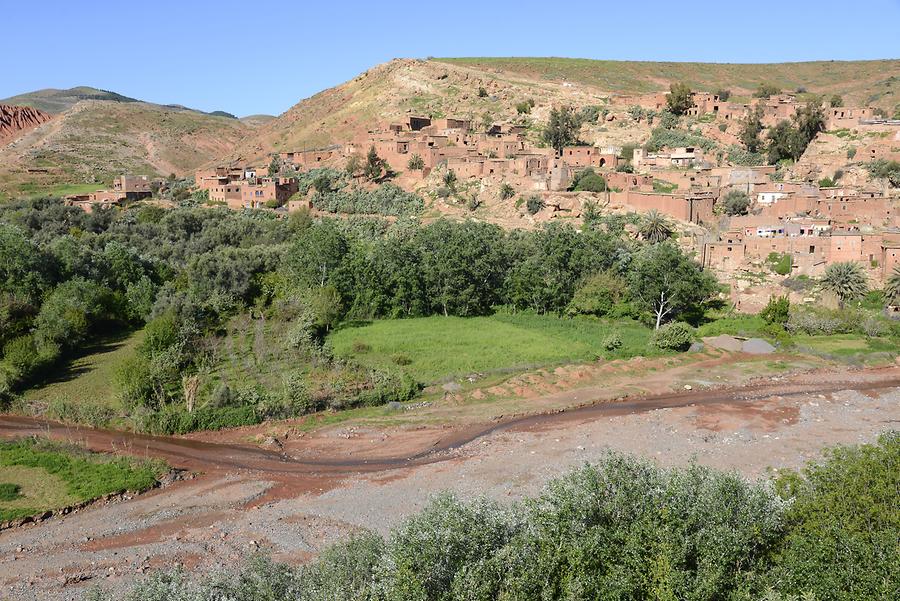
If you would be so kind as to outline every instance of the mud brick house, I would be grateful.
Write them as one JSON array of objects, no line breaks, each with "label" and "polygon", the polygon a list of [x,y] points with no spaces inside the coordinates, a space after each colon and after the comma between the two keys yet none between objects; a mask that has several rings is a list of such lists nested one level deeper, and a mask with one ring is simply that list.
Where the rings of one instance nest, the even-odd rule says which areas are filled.
[{"label": "mud brick house", "polygon": [[231,166],[219,166],[214,168],[198,170],[195,174],[195,185],[201,190],[211,190],[215,188],[220,188],[226,185],[243,180],[256,177],[257,172],[255,168],[251,167]]},{"label": "mud brick house", "polygon": [[679,220],[694,223],[711,223],[715,220],[714,209],[716,195],[711,193],[695,193],[663,194],[630,190],[619,192],[614,192],[609,195],[610,201],[616,204],[626,205],[638,211],[643,212],[654,210]]},{"label": "mud brick house", "polygon": [[120,205],[126,198],[122,192],[106,190],[99,190],[95,192],[86,194],[69,195],[64,198],[64,205],[79,208],[87,213],[91,213],[98,208],[106,208]]},{"label": "mud brick house", "polygon": [[279,153],[280,160],[302,170],[308,170],[325,166],[332,160],[341,157],[343,153],[341,145],[333,145],[324,148],[312,149],[293,152],[283,152]]},{"label": "mud brick house", "polygon": [[632,162],[635,170],[654,169],[668,169],[674,167],[689,167],[699,164],[703,159],[703,155],[702,150],[692,147],[679,147],[668,152],[652,153],[647,153],[643,148],[635,148]]},{"label": "mud brick house", "polygon": [[874,109],[866,107],[829,107],[826,112],[826,130],[832,130],[855,127],[859,125],[861,120],[873,118],[874,114]]},{"label": "mud brick house", "polygon": [[258,178],[227,182],[209,189],[210,201],[226,204],[230,209],[257,208],[262,208],[269,202],[276,202],[280,204],[285,204],[291,196],[297,192],[299,188],[296,178]]},{"label": "mud brick house", "polygon": [[597,146],[572,146],[564,147],[562,153],[562,159],[569,165],[573,167],[593,167],[614,169],[618,163],[618,156],[614,153],[604,153]]},{"label": "mud brick house", "polygon": [[151,183],[150,179],[145,175],[138,176],[128,175],[123,175],[113,179],[113,191],[122,195],[128,200],[138,200],[152,196]]}]

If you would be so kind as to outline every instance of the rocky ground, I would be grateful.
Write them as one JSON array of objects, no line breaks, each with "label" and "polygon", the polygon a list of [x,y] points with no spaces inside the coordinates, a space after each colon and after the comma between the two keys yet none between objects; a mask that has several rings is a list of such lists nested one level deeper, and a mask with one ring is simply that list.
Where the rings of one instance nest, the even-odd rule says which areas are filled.
[{"label": "rocky ground", "polygon": [[[135,439],[130,452],[161,455],[203,473],[192,479],[177,481],[142,496],[99,505],[43,523],[0,532],[0,598],[78,599],[93,584],[119,591],[152,571],[174,566],[212,570],[233,567],[259,549],[285,561],[302,562],[349,532],[366,527],[386,534],[405,517],[421,509],[433,494],[449,490],[465,498],[484,496],[509,502],[536,493],[550,480],[583,463],[599,460],[610,449],[650,457],[664,465],[682,465],[692,461],[721,469],[736,470],[750,478],[767,478],[771,469],[798,467],[828,445],[871,441],[884,430],[900,428],[900,366],[873,370],[822,370],[794,376],[774,376],[738,388],[690,391],[488,424],[479,429],[420,426],[413,428],[338,428],[310,437],[307,444],[318,452],[303,454],[303,444],[290,449],[291,456],[273,450],[180,439]],[[94,446],[115,443],[77,431]],[[13,423],[0,419],[0,434],[14,433]]]}]

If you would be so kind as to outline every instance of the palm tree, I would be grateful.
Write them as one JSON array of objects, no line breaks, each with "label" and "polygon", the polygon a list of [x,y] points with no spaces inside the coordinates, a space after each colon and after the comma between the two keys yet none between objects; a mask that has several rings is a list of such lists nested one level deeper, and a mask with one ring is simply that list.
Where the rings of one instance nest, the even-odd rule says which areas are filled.
[{"label": "palm tree", "polygon": [[886,304],[890,306],[895,306],[900,305],[900,265],[896,265],[893,269],[891,274],[887,280],[884,289],[884,296]]},{"label": "palm tree", "polygon": [[866,275],[859,264],[854,262],[838,262],[828,266],[821,281],[823,289],[833,293],[838,299],[839,306],[842,310],[846,302],[862,298],[868,291]]},{"label": "palm tree", "polygon": [[651,209],[643,219],[639,227],[639,232],[643,239],[654,244],[667,240],[673,234],[673,230],[667,218],[655,209]]}]

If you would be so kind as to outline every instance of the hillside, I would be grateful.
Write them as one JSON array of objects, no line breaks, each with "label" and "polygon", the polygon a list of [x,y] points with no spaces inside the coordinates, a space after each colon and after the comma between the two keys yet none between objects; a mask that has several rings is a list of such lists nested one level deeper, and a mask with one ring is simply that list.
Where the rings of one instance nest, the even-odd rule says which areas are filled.
[{"label": "hillside", "polygon": [[102,100],[127,103],[140,101],[135,99],[113,92],[86,86],[80,86],[67,89],[59,89],[49,88],[21,94],[0,101],[0,103],[33,107],[48,113],[55,114],[64,112],[83,100]]},{"label": "hillside", "polygon": [[15,142],[0,149],[0,194],[12,195],[38,190],[45,186],[66,183],[107,183],[115,176],[122,173],[157,175],[188,174],[197,167],[231,151],[235,145],[250,129],[238,120],[224,117],[215,117],[191,111],[177,110],[146,103],[86,100],[34,129]]},{"label": "hillside", "polygon": [[32,107],[28,107],[0,104],[0,146],[45,122],[49,121],[52,117],[48,113]]},{"label": "hillside", "polygon": [[[891,110],[900,102],[900,60],[841,62],[785,63],[772,65],[626,62],[549,58],[449,58],[427,60],[399,59],[374,67],[349,81],[303,100],[283,114],[250,134],[229,159],[257,160],[274,151],[303,149],[343,142],[384,122],[399,119],[408,114],[422,114],[437,117],[449,115],[469,117],[479,122],[487,116],[496,120],[517,118],[516,104],[530,98],[538,103],[528,116],[534,133],[553,104],[564,103],[580,106],[608,103],[613,96],[643,94],[666,90],[672,81],[686,81],[698,90],[730,89],[735,96],[750,95],[760,83],[773,83],[788,91],[803,88],[812,93],[843,94],[846,104],[869,103]],[[596,142],[619,143],[633,139],[638,132],[616,131]]]},{"label": "hillside", "polygon": [[771,83],[791,92],[804,87],[811,93],[843,95],[848,105],[869,104],[891,110],[900,100],[900,60],[848,61],[829,61],[765,64],[749,64],[613,61],[561,58],[440,58],[433,61],[473,68],[500,75],[520,77],[533,80],[565,81],[597,87],[611,93],[627,95],[649,93],[666,90],[671,82],[682,81],[699,90],[710,91],[729,89],[735,94],[750,94],[761,83]]}]

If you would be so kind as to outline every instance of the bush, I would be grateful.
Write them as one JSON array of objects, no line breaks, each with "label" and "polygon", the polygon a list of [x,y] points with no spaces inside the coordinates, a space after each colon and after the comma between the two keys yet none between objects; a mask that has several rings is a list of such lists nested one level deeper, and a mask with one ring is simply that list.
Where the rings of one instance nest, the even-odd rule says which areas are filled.
[{"label": "bush", "polygon": [[655,331],[651,337],[650,344],[658,349],[665,350],[684,351],[689,348],[695,337],[695,331],[689,324],[682,322],[672,322],[664,325]]},{"label": "bush", "polygon": [[501,200],[507,200],[515,195],[515,190],[511,185],[507,183],[503,183],[500,187],[499,191],[499,195]]},{"label": "bush", "polygon": [[409,160],[407,164],[408,169],[413,170],[420,170],[424,169],[425,165],[423,158],[417,154],[413,154]]},{"label": "bush", "polygon": [[21,497],[21,488],[18,484],[10,483],[0,482],[0,502],[9,502]]},{"label": "bush", "polygon": [[573,180],[572,191],[579,191],[593,192],[597,193],[606,191],[607,187],[605,179],[601,176],[595,173],[592,169],[589,168],[577,174]]},{"label": "bush", "polygon": [[525,199],[525,205],[527,210],[529,214],[534,215],[541,211],[541,210],[545,208],[545,203],[542,197],[539,195],[534,194],[529,196]]},{"label": "bush", "polygon": [[605,271],[593,275],[588,278],[579,286],[565,311],[567,315],[584,315],[605,316],[612,310],[615,305],[623,300],[627,293],[627,283],[616,273],[612,271]]},{"label": "bush", "polygon": [[603,344],[603,348],[607,351],[612,352],[621,348],[623,343],[620,333],[614,330],[608,337],[604,339]]},{"label": "bush", "polygon": [[790,302],[788,296],[771,296],[766,306],[759,314],[767,324],[773,324],[784,325],[789,321],[790,315]]},{"label": "bush", "polygon": [[364,214],[373,214],[393,216],[410,216],[420,214],[424,208],[424,200],[415,193],[411,193],[391,184],[384,184],[370,191],[360,188],[356,188],[348,192],[342,190],[324,193],[318,193],[313,200],[314,206],[324,211],[335,213]]},{"label": "bush", "polygon": [[784,496],[793,500],[786,514],[788,532],[776,557],[771,579],[776,588],[787,593],[812,592],[816,599],[864,600],[897,598],[900,593],[900,557],[897,534],[900,527],[900,506],[897,495],[900,485],[900,434],[893,432],[881,435],[877,444],[834,448],[826,453],[824,460],[808,464],[801,473],[786,473],[779,478],[778,484]]}]

